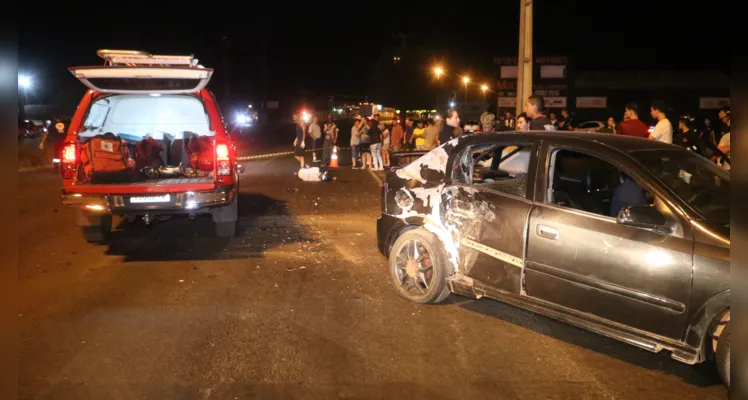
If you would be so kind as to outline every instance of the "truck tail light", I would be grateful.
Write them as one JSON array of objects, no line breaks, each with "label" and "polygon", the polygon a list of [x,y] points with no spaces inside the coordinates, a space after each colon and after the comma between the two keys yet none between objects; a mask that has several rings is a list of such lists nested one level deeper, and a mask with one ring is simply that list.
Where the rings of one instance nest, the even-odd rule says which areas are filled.
[{"label": "truck tail light", "polygon": [[232,172],[231,169],[231,162],[230,158],[229,149],[226,144],[217,144],[215,148],[216,148],[217,174],[219,176],[230,176]]},{"label": "truck tail light", "polygon": [[72,179],[75,177],[77,164],[77,158],[78,152],[76,143],[67,143],[62,147],[61,162],[61,166],[60,171],[63,179]]},{"label": "truck tail light", "polygon": [[229,159],[229,150],[227,145],[225,144],[219,144],[217,145],[216,146],[216,157],[218,161],[228,161]]},{"label": "truck tail light", "polygon": [[62,163],[70,163],[74,164],[77,160],[76,143],[68,143],[63,147],[62,152]]}]

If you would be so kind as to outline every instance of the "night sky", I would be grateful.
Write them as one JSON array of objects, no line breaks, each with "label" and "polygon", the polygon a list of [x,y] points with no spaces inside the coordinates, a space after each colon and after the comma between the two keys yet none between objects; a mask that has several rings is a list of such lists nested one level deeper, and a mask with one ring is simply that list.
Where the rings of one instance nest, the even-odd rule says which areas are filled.
[{"label": "night sky", "polygon": [[[181,2],[184,11],[165,13],[142,5],[132,6],[133,11],[107,11],[105,20],[95,17],[64,18],[42,15],[45,11],[58,16],[58,10],[45,9],[38,18],[41,24],[21,27],[19,38],[19,73],[33,75],[36,86],[30,97],[30,103],[47,101],[60,91],[78,99],[84,89],[66,69],[72,65],[102,64],[95,52],[101,48],[139,49],[162,54],[195,54],[204,66],[216,68],[216,78],[230,76],[233,95],[259,102],[262,95],[262,41],[267,37],[268,98],[285,100],[311,93],[322,94],[342,93],[365,94],[371,89],[367,79],[384,50],[401,43],[391,35],[397,32],[412,36],[406,44],[447,53],[450,68],[490,82],[496,73],[492,57],[517,55],[519,0],[493,2],[411,3],[359,2],[308,2],[297,5],[276,1],[264,11],[261,3],[194,2]],[[715,70],[727,72],[730,52],[723,25],[726,15],[719,8],[701,9],[685,2],[628,0],[584,1],[535,0],[535,55],[569,55],[575,58],[577,70]],[[222,50],[225,40],[230,43],[230,70],[223,69]],[[212,11],[205,5],[215,5],[218,9]]]}]

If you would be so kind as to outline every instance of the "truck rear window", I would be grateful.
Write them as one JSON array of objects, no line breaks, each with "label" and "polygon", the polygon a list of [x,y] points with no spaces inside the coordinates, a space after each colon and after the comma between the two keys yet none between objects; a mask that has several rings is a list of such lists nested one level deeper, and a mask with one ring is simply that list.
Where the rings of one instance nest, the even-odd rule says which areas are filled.
[{"label": "truck rear window", "polygon": [[108,132],[131,139],[141,138],[149,136],[160,140],[165,134],[176,139],[182,139],[186,134],[203,135],[212,135],[210,128],[210,122],[201,99],[193,95],[183,95],[116,94],[99,98],[92,103],[87,114],[80,137],[91,137]]}]

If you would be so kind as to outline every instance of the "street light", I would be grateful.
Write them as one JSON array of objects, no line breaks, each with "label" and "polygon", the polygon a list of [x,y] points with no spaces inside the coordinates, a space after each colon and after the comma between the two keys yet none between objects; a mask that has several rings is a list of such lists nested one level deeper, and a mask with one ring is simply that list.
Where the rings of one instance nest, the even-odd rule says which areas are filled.
[{"label": "street light", "polygon": [[462,80],[465,86],[465,101],[467,102],[468,83],[470,82],[470,78],[466,76],[465,78],[464,76]]},{"label": "street light", "polygon": [[23,76],[23,75],[18,77],[18,83],[19,87],[25,90],[31,87],[31,79],[27,76]]},{"label": "street light", "polygon": [[488,90],[488,86],[484,84],[484,85],[481,86],[481,89],[483,93],[483,97],[485,101],[486,91]]},{"label": "street light", "polygon": [[22,75],[18,75],[18,85],[21,90],[21,106],[20,113],[21,119],[25,119],[26,115],[25,112],[25,108],[27,101],[27,95],[28,89],[32,86],[32,82],[29,76]]},{"label": "street light", "polygon": [[435,67],[434,69],[434,73],[435,73],[437,78],[440,78],[444,71],[441,67]]}]

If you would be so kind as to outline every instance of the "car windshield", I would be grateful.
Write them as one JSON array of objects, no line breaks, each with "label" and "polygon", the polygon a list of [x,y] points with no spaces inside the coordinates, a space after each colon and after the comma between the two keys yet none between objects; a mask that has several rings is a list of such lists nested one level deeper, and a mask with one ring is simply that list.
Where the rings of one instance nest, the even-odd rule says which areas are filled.
[{"label": "car windshield", "polygon": [[662,183],[700,214],[708,221],[729,230],[730,218],[730,173],[704,158],[692,152],[681,150],[671,150],[659,151],[636,151],[629,154],[659,178]]}]

